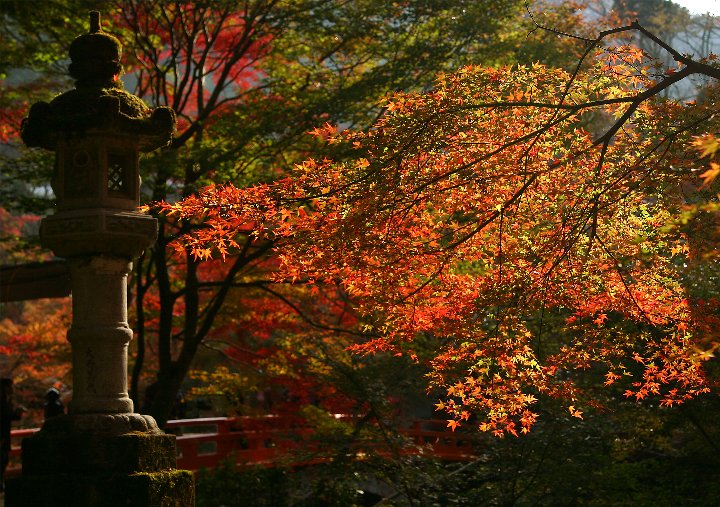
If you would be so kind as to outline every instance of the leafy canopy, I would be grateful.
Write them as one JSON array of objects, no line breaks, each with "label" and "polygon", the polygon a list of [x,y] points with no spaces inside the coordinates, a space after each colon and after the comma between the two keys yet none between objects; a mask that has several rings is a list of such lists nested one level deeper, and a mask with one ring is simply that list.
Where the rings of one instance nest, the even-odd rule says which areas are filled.
[{"label": "leafy canopy", "polygon": [[699,301],[689,283],[695,236],[692,229],[671,226],[685,204],[682,190],[693,187],[691,169],[697,166],[697,152],[689,147],[693,135],[713,127],[714,90],[710,88],[701,104],[655,99],[660,91],[694,72],[716,74],[713,59],[697,63],[685,57],[679,69],[657,69],[642,51],[626,45],[591,50],[606,36],[644,29],[637,24],[601,34],[573,74],[540,65],[492,68],[472,66],[439,76],[435,87],[428,93],[398,93],[387,98],[384,115],[370,131],[338,131],[328,124],[311,132],[330,145],[346,145],[356,153],[350,160],[310,159],[297,166],[293,175],[274,184],[238,189],[231,185],[213,186],[177,204],[160,204],[165,213],[187,220],[202,216],[208,225],[183,240],[199,259],[232,251],[237,231],[251,232],[256,241],[272,240],[282,265],[276,279],[339,286],[354,300],[364,338],[351,347],[357,352],[410,353],[417,337],[431,337],[436,345],[428,383],[445,393],[436,408],[447,411],[452,429],[468,421],[497,434],[528,432],[538,415],[535,405],[545,395],[565,399],[571,415],[582,418],[582,406],[598,404],[591,390],[581,388],[577,372],[590,369],[603,373],[606,385],[622,382],[626,396],[639,400],[654,394],[669,407],[710,389],[702,367],[717,346],[712,330],[717,308],[715,296]]}]

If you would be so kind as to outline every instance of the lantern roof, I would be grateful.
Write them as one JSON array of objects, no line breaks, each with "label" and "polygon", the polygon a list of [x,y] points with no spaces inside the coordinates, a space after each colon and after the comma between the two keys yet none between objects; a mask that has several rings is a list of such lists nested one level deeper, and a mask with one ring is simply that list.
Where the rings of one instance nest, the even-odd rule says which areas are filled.
[{"label": "lantern roof", "polygon": [[124,135],[136,138],[140,151],[150,151],[165,146],[170,142],[175,131],[176,119],[174,111],[168,107],[149,108],[142,99],[124,90],[119,78],[122,68],[120,61],[122,46],[118,39],[102,30],[99,12],[93,10],[90,14],[90,32],[75,38],[70,47],[71,62],[69,72],[76,80],[74,89],[59,95],[49,102],[38,102],[32,106],[22,125],[21,136],[28,147],[40,147],[55,151],[59,141],[91,133],[105,133],[109,135]]}]

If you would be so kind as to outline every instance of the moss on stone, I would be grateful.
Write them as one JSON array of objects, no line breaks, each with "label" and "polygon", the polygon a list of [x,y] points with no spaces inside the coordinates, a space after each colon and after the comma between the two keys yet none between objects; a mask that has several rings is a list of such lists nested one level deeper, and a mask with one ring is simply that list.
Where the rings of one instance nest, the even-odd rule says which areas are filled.
[{"label": "moss on stone", "polygon": [[50,474],[60,469],[68,473],[104,472],[111,473],[126,473],[149,472],[167,469],[175,466],[176,458],[175,435],[134,433],[117,436],[110,436],[91,434],[45,435],[40,431],[38,435],[23,440],[23,474],[28,475],[37,475]]},{"label": "moss on stone", "polygon": [[166,470],[155,472],[144,472],[133,474],[134,482],[143,485],[139,493],[148,495],[149,505],[161,507],[183,507],[195,504],[194,495],[194,478],[192,472],[181,470]]},{"label": "moss on stone", "polygon": [[140,119],[149,118],[151,114],[151,109],[138,97],[119,88],[111,87],[82,87],[64,93],[54,98],[50,103],[50,109],[53,114],[59,116],[83,116],[100,112],[103,97],[113,97],[118,99],[121,113],[131,118]]}]

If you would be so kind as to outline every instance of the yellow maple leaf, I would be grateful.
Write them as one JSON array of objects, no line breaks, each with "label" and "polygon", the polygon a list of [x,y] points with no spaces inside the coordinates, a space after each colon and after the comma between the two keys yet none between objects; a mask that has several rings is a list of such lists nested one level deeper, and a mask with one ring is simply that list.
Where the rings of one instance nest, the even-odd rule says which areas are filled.
[{"label": "yellow maple leaf", "polygon": [[456,428],[460,426],[460,425],[461,424],[454,420],[448,420],[448,422],[447,427],[451,428],[451,431],[455,431]]},{"label": "yellow maple leaf", "polygon": [[583,412],[579,410],[574,406],[569,406],[568,408],[571,415],[572,416],[581,419],[583,419],[582,414]]}]

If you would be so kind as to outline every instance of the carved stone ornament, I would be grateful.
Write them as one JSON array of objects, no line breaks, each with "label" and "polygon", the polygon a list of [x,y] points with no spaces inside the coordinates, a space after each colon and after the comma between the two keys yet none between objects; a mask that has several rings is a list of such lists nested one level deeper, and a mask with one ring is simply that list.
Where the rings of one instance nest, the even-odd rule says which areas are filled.
[{"label": "carved stone ornament", "polygon": [[41,244],[68,259],[74,321],[68,331],[73,363],[72,399],[68,405],[68,414],[48,418],[40,431],[23,442],[22,476],[6,483],[5,503],[7,507],[47,506],[62,507],[137,506],[159,507],[164,506],[189,507],[195,505],[192,473],[176,470],[175,436],[163,434],[151,416],[136,414],[127,390],[128,348],[134,334],[127,320],[127,289],[132,260],[156,240],[158,220],[135,210],[139,203],[139,154],[168,145],[175,129],[175,114],[169,107],[149,108],[141,99],[122,90],[120,57],[122,49],[119,40],[101,30],[99,13],[92,12],[89,33],[76,38],[70,48],[70,73],[75,79],[76,88],[49,101],[33,105],[22,125],[22,138],[27,145],[55,151],[55,173],[52,184],[57,200],[56,213],[41,220]]}]

